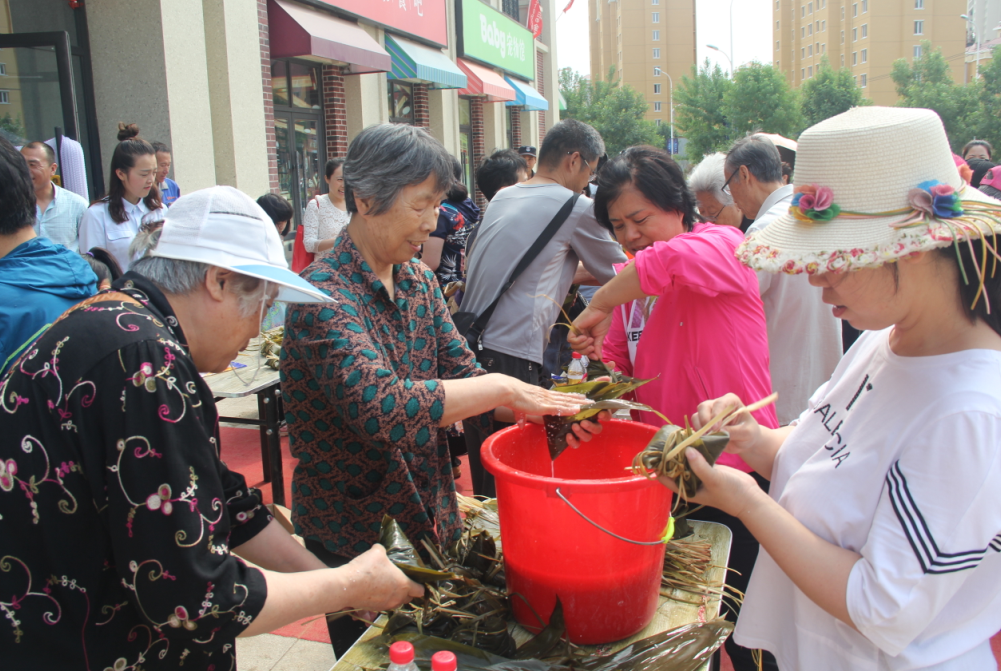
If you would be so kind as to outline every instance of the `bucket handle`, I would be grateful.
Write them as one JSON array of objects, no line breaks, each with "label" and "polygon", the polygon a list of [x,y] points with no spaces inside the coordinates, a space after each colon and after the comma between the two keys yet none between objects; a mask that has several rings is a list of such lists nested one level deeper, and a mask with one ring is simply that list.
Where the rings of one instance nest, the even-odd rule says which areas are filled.
[{"label": "bucket handle", "polygon": [[605,528],[589,518],[569,501],[562,493],[558,487],[554,490],[558,497],[583,519],[601,531],[622,541],[633,544],[645,546],[653,546],[665,544],[669,542],[673,536],[674,527],[673,518],[669,521],[669,525],[664,537],[656,541],[648,542],[632,540],[616,534]]}]

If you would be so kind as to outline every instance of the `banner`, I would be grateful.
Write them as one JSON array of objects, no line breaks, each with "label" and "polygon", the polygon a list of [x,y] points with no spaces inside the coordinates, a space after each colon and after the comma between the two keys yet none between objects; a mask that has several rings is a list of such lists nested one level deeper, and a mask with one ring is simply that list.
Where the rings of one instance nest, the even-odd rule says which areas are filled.
[{"label": "banner", "polygon": [[460,30],[459,42],[460,54],[501,69],[530,81],[535,80],[535,63],[534,42],[532,33],[510,17],[494,9],[480,0],[458,0],[457,6],[460,11],[458,23]]},{"label": "banner", "polygon": [[447,46],[448,42],[447,33],[446,0],[319,0],[327,4],[344,10],[357,16],[427,40],[442,46]]},{"label": "banner", "polygon": [[542,11],[539,0],[531,0],[529,8],[528,19],[527,23],[528,29],[532,31],[534,38],[539,39],[541,35],[543,27]]}]

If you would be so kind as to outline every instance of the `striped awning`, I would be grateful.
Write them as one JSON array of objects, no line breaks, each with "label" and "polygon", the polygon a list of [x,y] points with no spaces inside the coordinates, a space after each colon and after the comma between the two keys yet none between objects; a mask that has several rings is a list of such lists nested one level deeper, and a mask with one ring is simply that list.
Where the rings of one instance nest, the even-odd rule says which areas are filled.
[{"label": "striped awning", "polygon": [[389,79],[393,79],[431,83],[435,89],[459,89],[467,87],[467,76],[439,49],[430,48],[402,38],[392,36],[387,33],[385,37],[385,48],[392,58],[392,69],[387,75]]},{"label": "striped awning", "polygon": [[507,76],[503,78],[514,88],[516,96],[516,100],[505,103],[509,107],[519,106],[524,107],[526,111],[547,111],[549,108],[549,103],[540,93],[527,83]]},{"label": "striped awning", "polygon": [[499,102],[514,101],[516,97],[515,90],[505,82],[504,78],[489,68],[473,63],[460,57],[457,61],[459,67],[467,76],[468,80],[467,87],[460,90],[458,95],[486,96],[487,102]]}]

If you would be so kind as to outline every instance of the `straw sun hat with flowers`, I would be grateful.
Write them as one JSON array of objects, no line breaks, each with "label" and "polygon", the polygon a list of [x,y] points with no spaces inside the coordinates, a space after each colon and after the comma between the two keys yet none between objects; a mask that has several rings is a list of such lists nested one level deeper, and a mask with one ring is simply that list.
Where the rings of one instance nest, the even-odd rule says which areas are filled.
[{"label": "straw sun hat with flowers", "polygon": [[996,235],[1001,233],[1001,204],[964,182],[956,168],[941,120],[934,112],[922,108],[858,107],[824,121],[804,131],[798,141],[794,197],[789,212],[750,237],[736,250],[741,262],[757,270],[790,274],[840,272],[880,266],[914,253],[951,245],[957,248],[979,238],[985,243],[981,257],[977,259],[980,282],[997,270]]}]

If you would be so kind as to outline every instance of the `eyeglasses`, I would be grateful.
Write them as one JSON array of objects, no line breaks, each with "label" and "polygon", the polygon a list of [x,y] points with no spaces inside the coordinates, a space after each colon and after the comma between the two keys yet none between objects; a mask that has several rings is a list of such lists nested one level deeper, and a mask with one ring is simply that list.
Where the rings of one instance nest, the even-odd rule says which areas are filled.
[{"label": "eyeglasses", "polygon": [[719,216],[729,205],[722,205],[718,211],[713,215],[703,214],[703,218],[711,223],[716,223]]},{"label": "eyeglasses", "polygon": [[[597,168],[592,168],[580,152],[568,151],[567,154],[571,155],[575,153],[579,154],[582,161],[586,165],[590,172],[590,177],[593,177],[597,173]],[[601,159],[599,159],[599,168],[601,165]],[[602,158],[607,158],[607,154],[606,156]]]},{"label": "eyeglasses", "polygon": [[737,168],[725,182],[722,188],[722,192],[728,195],[731,195],[731,191],[729,185],[732,179],[739,173],[739,168],[742,166],[738,166]]}]

